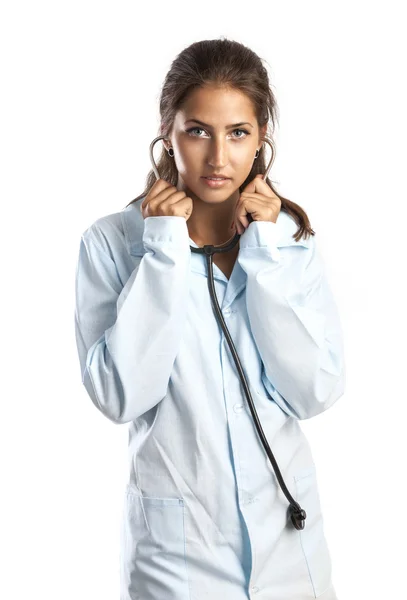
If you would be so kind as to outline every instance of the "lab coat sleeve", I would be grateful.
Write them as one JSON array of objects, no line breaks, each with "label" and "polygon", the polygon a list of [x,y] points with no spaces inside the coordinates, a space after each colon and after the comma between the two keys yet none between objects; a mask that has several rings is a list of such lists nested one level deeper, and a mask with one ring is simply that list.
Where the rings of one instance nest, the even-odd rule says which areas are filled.
[{"label": "lab coat sleeve", "polygon": [[273,400],[289,415],[298,419],[308,419],[330,408],[344,392],[345,382],[345,371],[343,337],[339,314],[327,278],[323,261],[316,244],[314,235],[310,237],[309,248],[295,243],[284,247],[277,247],[276,239],[277,231],[275,222],[252,221],[241,237],[238,261],[247,274],[246,295],[247,310],[252,331],[263,365],[262,381]]},{"label": "lab coat sleeve", "polygon": [[94,224],[81,237],[76,273],[75,308],[75,332],[83,383],[93,403],[111,421],[118,424],[130,422],[160,402],[165,396],[172,369],[179,347],[186,315],[189,292],[190,252],[188,232],[185,218],[176,216],[146,217],[144,224],[143,241],[146,252],[126,283],[121,282],[112,253],[104,251],[97,242],[97,236],[93,235]]}]

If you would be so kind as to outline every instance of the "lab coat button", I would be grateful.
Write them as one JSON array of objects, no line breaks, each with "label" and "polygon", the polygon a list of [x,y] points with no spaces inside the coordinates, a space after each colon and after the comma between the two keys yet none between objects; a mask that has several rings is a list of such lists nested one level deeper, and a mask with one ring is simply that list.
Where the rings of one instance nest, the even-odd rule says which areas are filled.
[{"label": "lab coat button", "polygon": [[227,316],[229,316],[231,312],[231,310],[229,309],[225,309],[224,311],[224,315]]},{"label": "lab coat button", "polygon": [[259,590],[260,589],[256,586],[252,586],[254,587],[251,587],[251,592],[254,594],[258,592]]},{"label": "lab coat button", "polygon": [[243,404],[235,404],[233,408],[236,413],[240,413],[243,408]]}]

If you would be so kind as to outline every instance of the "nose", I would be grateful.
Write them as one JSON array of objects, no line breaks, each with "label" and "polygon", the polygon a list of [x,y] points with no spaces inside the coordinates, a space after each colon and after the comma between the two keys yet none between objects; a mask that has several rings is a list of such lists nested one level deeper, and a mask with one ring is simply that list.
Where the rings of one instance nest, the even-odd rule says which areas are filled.
[{"label": "nose", "polygon": [[227,141],[223,138],[217,138],[213,137],[210,145],[209,158],[208,162],[211,167],[215,169],[221,169],[225,167],[228,163],[228,158]]}]

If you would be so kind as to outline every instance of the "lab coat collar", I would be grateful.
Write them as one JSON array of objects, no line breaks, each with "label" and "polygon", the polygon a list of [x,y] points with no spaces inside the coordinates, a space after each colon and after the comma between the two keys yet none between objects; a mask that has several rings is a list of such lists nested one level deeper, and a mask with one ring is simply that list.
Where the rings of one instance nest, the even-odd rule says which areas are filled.
[{"label": "lab coat collar", "polygon": [[[146,251],[143,242],[144,220],[140,210],[140,206],[144,198],[143,196],[138,201],[134,202],[121,211],[126,246],[129,253],[133,256],[137,256],[142,257]],[[294,245],[300,245],[306,247],[310,246],[310,238],[306,239],[302,238],[297,243],[292,236],[297,229],[297,225],[287,213],[280,211],[276,223],[277,230],[276,245],[279,248]],[[246,274],[236,260],[231,278],[229,280],[217,266],[213,263],[213,274],[215,279],[226,282],[229,286],[234,288],[234,297],[246,283]],[[206,258],[203,254],[191,252],[191,270],[206,276],[207,272]],[[198,247],[196,243],[189,237],[191,246]]]}]

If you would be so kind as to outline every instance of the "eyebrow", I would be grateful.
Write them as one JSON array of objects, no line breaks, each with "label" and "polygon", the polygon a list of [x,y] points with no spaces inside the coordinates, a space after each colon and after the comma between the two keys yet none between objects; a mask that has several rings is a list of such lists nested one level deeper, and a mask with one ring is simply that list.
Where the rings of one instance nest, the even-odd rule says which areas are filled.
[{"label": "eyebrow", "polygon": [[[246,122],[239,122],[241,123],[230,124],[232,125],[228,125],[224,128],[228,129],[238,127],[242,125],[250,125],[248,126],[253,127],[252,123]],[[189,122],[195,122],[205,127],[212,128],[212,126],[201,121],[196,119],[188,119],[184,124],[188,123]]]}]

